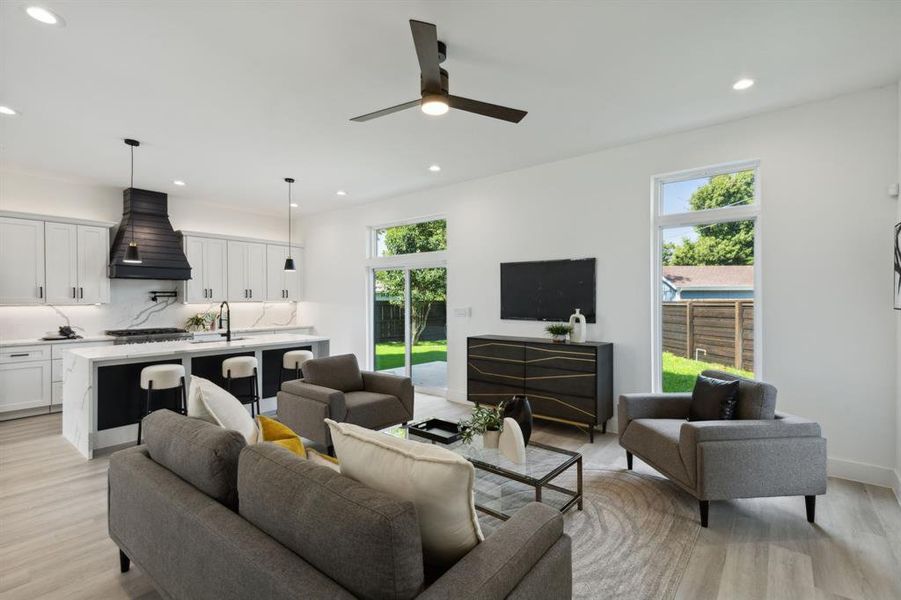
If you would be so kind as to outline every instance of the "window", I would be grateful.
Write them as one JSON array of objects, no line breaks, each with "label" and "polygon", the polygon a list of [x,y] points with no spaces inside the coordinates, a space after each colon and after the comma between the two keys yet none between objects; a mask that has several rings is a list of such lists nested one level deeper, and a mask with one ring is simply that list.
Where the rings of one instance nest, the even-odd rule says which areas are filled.
[{"label": "window", "polygon": [[433,220],[374,229],[374,256],[379,257],[403,255],[428,252],[443,251],[447,249],[446,232],[446,220]]},{"label": "window", "polygon": [[655,389],[667,392],[691,391],[698,373],[706,369],[719,369],[749,377],[759,376],[760,353],[760,317],[759,204],[758,167],[756,163],[743,163],[655,177],[654,182],[653,271],[653,378]]},{"label": "window", "polygon": [[375,370],[410,376],[417,388],[441,394],[447,390],[447,312],[446,221],[442,219],[371,228],[372,255],[368,276],[371,353],[369,357],[370,363]]}]

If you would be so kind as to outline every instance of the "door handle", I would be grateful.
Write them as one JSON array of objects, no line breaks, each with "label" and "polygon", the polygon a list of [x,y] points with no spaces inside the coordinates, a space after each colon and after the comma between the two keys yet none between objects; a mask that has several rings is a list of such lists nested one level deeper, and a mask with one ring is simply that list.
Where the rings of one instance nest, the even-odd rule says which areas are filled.
[{"label": "door handle", "polygon": [[253,296],[253,291],[252,289],[248,290],[250,291],[250,297],[252,300]]},{"label": "door handle", "polygon": [[72,289],[72,298],[75,299],[76,297],[76,287],[73,286]]},{"label": "door handle", "polygon": [[207,295],[207,289],[205,288],[203,288],[203,297],[205,298],[209,297]]},{"label": "door handle", "polygon": [[27,357],[31,354],[27,353],[20,353],[16,354],[10,354],[11,359],[12,358],[17,357]]},{"label": "door handle", "polygon": [[79,298],[83,299],[84,295],[83,292],[83,287],[80,287],[79,290]]},{"label": "door handle", "polygon": [[43,286],[39,286],[39,298],[43,299],[44,295],[43,294]]}]

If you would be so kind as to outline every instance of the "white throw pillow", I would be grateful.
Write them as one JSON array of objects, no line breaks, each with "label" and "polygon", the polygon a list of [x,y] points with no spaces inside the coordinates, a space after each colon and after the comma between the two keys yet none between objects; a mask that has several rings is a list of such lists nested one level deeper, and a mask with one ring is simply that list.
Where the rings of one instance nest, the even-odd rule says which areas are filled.
[{"label": "white throw pillow", "polygon": [[474,505],[474,467],[469,461],[445,448],[399,438],[346,423],[338,423],[326,418],[340,465],[341,473],[371,487],[412,502],[416,508],[421,534],[425,563],[438,566],[451,566],[484,539]]},{"label": "white throw pillow", "polygon": [[237,431],[245,437],[247,444],[254,444],[258,442],[259,433],[256,423],[240,401],[231,393],[208,380],[197,376],[192,376],[190,382],[190,388],[188,400],[188,416],[201,419],[218,425],[224,428]]}]

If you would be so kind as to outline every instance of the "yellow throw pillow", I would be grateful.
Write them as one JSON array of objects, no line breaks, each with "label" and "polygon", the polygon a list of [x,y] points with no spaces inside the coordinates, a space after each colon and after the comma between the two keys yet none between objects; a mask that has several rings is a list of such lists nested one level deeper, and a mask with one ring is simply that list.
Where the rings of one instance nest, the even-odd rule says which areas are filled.
[{"label": "yellow throw pillow", "polygon": [[274,419],[263,416],[258,416],[257,419],[261,442],[272,442],[285,448],[303,458],[307,457],[306,449],[300,437],[295,432],[285,425]]}]

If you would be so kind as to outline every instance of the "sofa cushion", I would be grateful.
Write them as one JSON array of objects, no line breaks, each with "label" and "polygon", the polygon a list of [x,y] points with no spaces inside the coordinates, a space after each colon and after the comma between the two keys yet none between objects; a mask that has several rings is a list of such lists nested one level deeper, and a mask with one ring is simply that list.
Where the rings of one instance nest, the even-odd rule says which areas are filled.
[{"label": "sofa cushion", "polygon": [[358,364],[356,356],[352,354],[346,354],[309,360],[303,366],[304,381],[311,384],[344,392],[358,391],[364,389],[363,379]]},{"label": "sofa cushion", "polygon": [[483,538],[474,505],[474,467],[470,462],[446,448],[399,438],[346,423],[337,423],[327,418],[342,473],[372,487],[395,495],[414,504],[418,515],[425,563],[438,567],[449,567],[476,546]]},{"label": "sofa cushion", "polygon": [[771,384],[744,378],[727,372],[716,370],[705,370],[701,374],[708,377],[730,381],[739,381],[738,402],[736,412],[736,419],[773,419],[775,415],[777,389]]},{"label": "sofa cushion", "polygon": [[630,422],[621,438],[621,446],[634,453],[668,476],[676,479],[686,485],[691,486],[694,479],[694,468],[690,472],[686,468],[679,447],[681,427],[686,421],[679,419],[637,419]]},{"label": "sofa cushion", "polygon": [[206,379],[196,376],[191,376],[190,389],[187,405],[189,416],[198,418],[241,433],[249,445],[258,442],[259,433],[256,423],[244,406],[234,395]]},{"label": "sofa cushion", "polygon": [[345,393],[346,414],[344,421],[372,429],[404,422],[410,418],[408,414],[400,400],[395,396],[386,394],[364,391],[357,391]]},{"label": "sofa cushion", "polygon": [[688,421],[726,420],[734,419],[739,385],[738,381],[728,381],[705,376],[699,374],[693,389]]},{"label": "sofa cushion", "polygon": [[[421,543],[415,508],[411,503],[369,487],[324,467],[316,465],[272,444],[249,445],[242,453],[239,461],[238,490],[241,498],[240,515],[358,597],[378,599],[403,599],[415,597],[422,588],[424,578]],[[297,590],[297,598],[305,597],[306,590]]]},{"label": "sofa cushion", "polygon": [[237,484],[238,456],[247,443],[241,434],[198,419],[187,417],[168,410],[158,410],[145,417],[142,425],[144,443],[152,460],[175,474],[212,498],[233,509],[237,507]]}]

